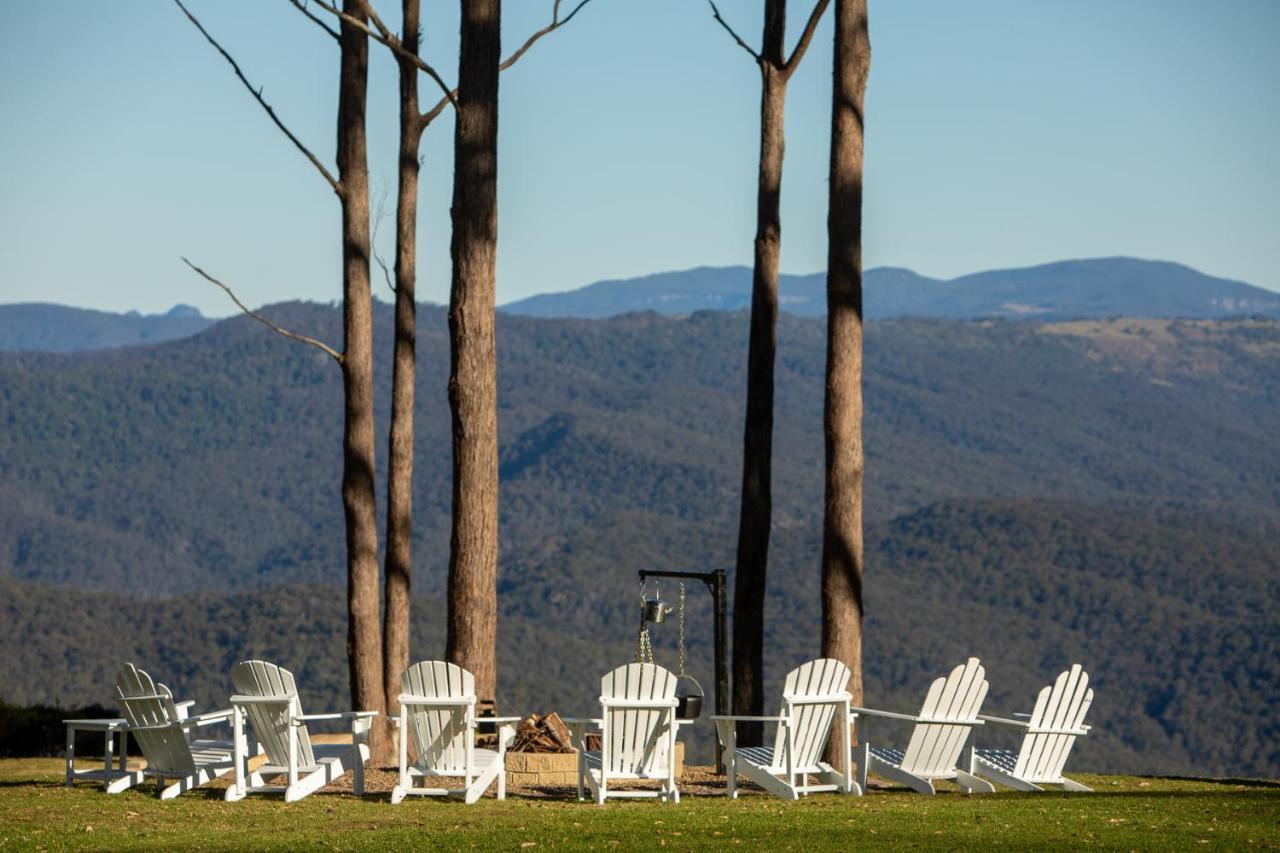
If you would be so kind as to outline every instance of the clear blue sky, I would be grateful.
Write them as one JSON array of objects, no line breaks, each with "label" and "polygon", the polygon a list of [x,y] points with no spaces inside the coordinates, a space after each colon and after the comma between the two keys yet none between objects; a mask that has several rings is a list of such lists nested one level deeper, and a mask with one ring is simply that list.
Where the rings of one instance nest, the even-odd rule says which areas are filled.
[{"label": "clear blue sky", "polygon": [[[1079,3],[871,1],[873,60],[867,111],[865,254],[867,266],[894,265],[941,277],[1067,258],[1122,254],[1179,261],[1208,272],[1280,290],[1280,50],[1280,4],[1271,0],[1083,0]],[[114,310],[160,311],[184,301],[216,316],[232,312],[224,296],[179,264],[183,253],[232,284],[250,304],[339,297],[338,207],[327,186],[270,123],[224,64],[170,2],[43,1],[8,8],[0,49],[0,302],[49,301]],[[714,24],[704,0],[594,0],[571,25],[542,42],[502,80],[499,302],[610,278],[702,265],[750,264],[754,216],[758,76],[749,58]],[[189,0],[289,124],[328,162],[332,159],[337,66],[336,45],[282,0]],[[784,190],[783,271],[810,272],[823,268],[831,38],[828,20],[791,85]],[[446,116],[426,133],[419,293],[424,300],[446,301],[452,123]],[[395,69],[382,47],[373,44],[370,141],[374,179],[394,183]],[[424,0],[427,57],[451,80],[456,77],[456,2]],[[549,15],[550,0],[506,0],[504,38],[509,50]],[[721,0],[722,11],[752,43],[759,43],[761,0]],[[792,0],[793,38],[809,7]],[[380,0],[378,7],[393,21],[398,3]],[[391,255],[391,221],[379,243]]]}]

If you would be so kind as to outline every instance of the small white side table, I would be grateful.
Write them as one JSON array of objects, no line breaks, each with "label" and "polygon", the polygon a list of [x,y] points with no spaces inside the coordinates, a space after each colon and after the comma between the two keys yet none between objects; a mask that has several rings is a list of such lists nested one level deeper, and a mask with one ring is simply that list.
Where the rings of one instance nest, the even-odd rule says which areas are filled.
[{"label": "small white side table", "polygon": [[[68,719],[63,721],[66,726],[65,771],[65,785],[71,787],[76,779],[101,780],[104,789],[114,793],[121,791],[141,781],[143,774],[139,771],[131,772],[127,770],[128,725],[124,718],[109,719]],[[104,733],[104,756],[102,768],[75,769],[75,736],[77,731],[100,731]],[[119,752],[114,751],[115,737],[119,735]],[[117,769],[113,769],[113,755],[118,755]]]}]

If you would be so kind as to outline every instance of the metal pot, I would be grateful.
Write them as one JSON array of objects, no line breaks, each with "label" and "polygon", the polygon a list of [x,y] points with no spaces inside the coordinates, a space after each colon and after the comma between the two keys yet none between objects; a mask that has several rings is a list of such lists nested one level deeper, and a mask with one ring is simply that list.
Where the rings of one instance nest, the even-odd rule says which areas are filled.
[{"label": "metal pot", "polygon": [[676,718],[683,720],[690,720],[697,719],[700,715],[704,696],[704,692],[698,681],[689,675],[678,676],[675,694],[678,702],[676,710]]},{"label": "metal pot", "polygon": [[673,611],[673,606],[658,598],[649,598],[644,601],[643,612],[643,618],[645,622],[660,623],[665,622],[667,615]]}]

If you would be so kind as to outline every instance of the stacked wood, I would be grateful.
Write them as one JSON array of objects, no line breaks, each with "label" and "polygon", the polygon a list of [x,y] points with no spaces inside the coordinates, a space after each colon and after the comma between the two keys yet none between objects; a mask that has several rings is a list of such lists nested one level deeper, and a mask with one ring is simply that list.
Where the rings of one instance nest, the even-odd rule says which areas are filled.
[{"label": "stacked wood", "polygon": [[553,712],[544,716],[534,714],[519,723],[516,735],[507,751],[527,753],[570,753],[574,751],[571,738],[570,730],[557,713]]}]

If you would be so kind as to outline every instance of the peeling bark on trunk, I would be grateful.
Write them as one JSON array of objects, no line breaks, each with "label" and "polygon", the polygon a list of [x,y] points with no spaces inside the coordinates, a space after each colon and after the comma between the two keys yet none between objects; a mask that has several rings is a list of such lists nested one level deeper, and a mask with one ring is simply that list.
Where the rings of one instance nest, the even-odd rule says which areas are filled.
[{"label": "peeling bark on trunk", "polygon": [[[829,243],[827,281],[828,329],[824,422],[826,463],[822,561],[823,655],[843,661],[852,673],[849,688],[855,704],[862,703],[863,552],[862,505],[863,462],[862,393],[863,300],[861,270],[864,98],[870,63],[866,0],[836,0],[834,71],[828,222]],[[834,732],[827,755],[841,764],[841,733]]]},{"label": "peeling bark on trunk", "polygon": [[447,659],[473,672],[479,699],[495,698],[496,664],[496,584],[498,545],[498,483],[495,322],[495,272],[497,233],[497,171],[498,85],[500,55],[500,0],[463,0],[456,116],[451,255],[453,264],[450,302],[451,372],[449,384],[453,441],[453,512],[448,584]]},{"label": "peeling bark on trunk", "polygon": [[[343,21],[341,28],[341,64],[337,127],[337,159],[341,192],[343,245],[344,335],[343,379],[345,393],[343,499],[346,526],[348,575],[348,659],[353,708],[360,710],[385,711],[382,674],[378,565],[378,535],[376,514],[372,354],[372,317],[369,267],[370,235],[367,156],[365,131],[368,54],[367,36],[357,28]],[[383,728],[375,727],[370,748],[377,755],[389,755]],[[363,21],[362,0],[345,0],[344,9]]]},{"label": "peeling bark on trunk", "polygon": [[[784,148],[784,127],[787,75],[783,72],[786,11],[786,0],[767,0],[761,58],[760,151],[758,173],[758,191],[743,458],[743,473],[737,557],[734,584],[733,640],[733,712],[739,715],[756,716],[763,715],[763,642],[766,577],[772,514],[771,478],[778,287],[781,235],[780,198]],[[737,740],[747,747],[761,744],[761,723],[740,723]]]},{"label": "peeling bark on trunk", "polygon": [[[414,412],[416,369],[416,234],[419,173],[419,146],[424,126],[419,117],[417,67],[402,58],[399,63],[400,83],[400,130],[398,160],[399,172],[396,216],[395,307],[391,417],[388,454],[387,511],[383,653],[385,707],[393,712],[397,709],[401,675],[410,664],[410,587],[412,563],[412,490],[414,455]],[[419,0],[402,0],[403,47],[414,55],[419,51]]]}]

